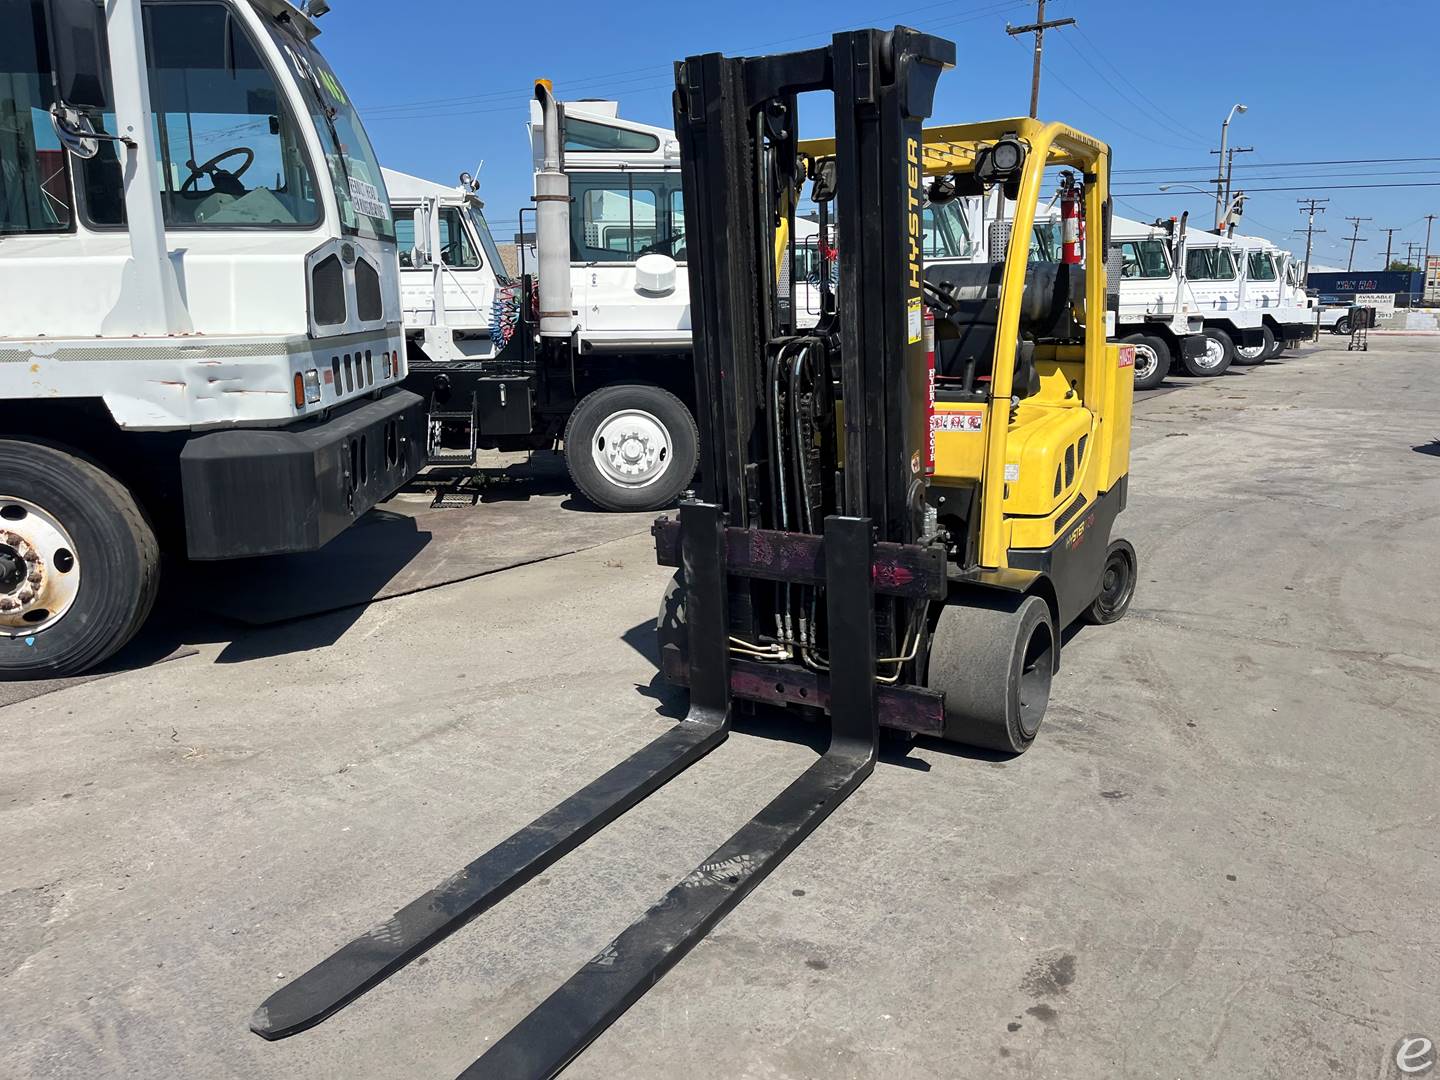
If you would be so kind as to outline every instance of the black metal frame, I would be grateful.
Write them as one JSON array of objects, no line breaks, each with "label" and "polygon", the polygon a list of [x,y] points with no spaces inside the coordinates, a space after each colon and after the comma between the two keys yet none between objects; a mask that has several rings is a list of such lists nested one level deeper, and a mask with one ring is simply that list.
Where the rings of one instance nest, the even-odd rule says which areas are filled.
[{"label": "black metal frame", "polygon": [[[687,719],[455,875],[271,996],[252,1018],[252,1030],[271,1040],[298,1033],[332,1015],[485,911],[706,754],[727,737],[734,697],[813,703],[829,712],[831,742],[824,754],[744,827],[462,1074],[466,1077],[552,1078],[596,1038],[750,892],[872,772],[883,710],[914,731],[943,727],[939,697],[918,687],[877,683],[877,660],[898,644],[900,626],[946,592],[943,549],[921,541],[927,366],[918,326],[922,270],[919,248],[921,130],[940,71],[954,62],[954,44],[899,27],[838,34],[829,47],[749,60],[706,54],[677,65],[676,114],[690,227],[690,274],[704,483],[700,499],[682,504],[677,525],[663,520],[654,530],[662,562],[680,564],[689,642],[682,673],[691,697]],[[807,488],[807,504],[824,508],[799,531],[766,520],[767,409],[764,376],[800,337],[776,292],[773,247],[775,206],[792,218],[798,93],[834,91],[842,295],[834,320],[839,337],[805,337],[816,393],[829,407],[832,379],[846,402],[844,459],[829,461],[834,489]],[[756,602],[794,587],[823,607],[828,671],[731,659],[731,635],[754,632]]]}]

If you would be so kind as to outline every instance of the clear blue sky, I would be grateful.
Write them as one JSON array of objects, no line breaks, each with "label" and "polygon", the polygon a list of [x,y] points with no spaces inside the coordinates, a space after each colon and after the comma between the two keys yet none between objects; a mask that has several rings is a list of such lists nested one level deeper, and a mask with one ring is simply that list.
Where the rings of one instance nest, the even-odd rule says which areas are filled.
[{"label": "clear blue sky", "polygon": [[[1050,0],[1047,18],[1074,16],[1081,25],[1047,33],[1040,115],[1071,122],[1111,142],[1117,193],[1153,192],[1162,183],[1190,184],[1212,176],[1222,119],[1236,101],[1250,107],[1231,124],[1231,144],[1256,148],[1236,158],[1236,174],[1253,193],[1243,228],[1302,252],[1300,196],[1330,197],[1313,261],[1345,265],[1349,215],[1365,216],[1355,267],[1378,269],[1385,251],[1384,227],[1396,227],[1394,250],[1403,257],[1406,241],[1424,242],[1426,213],[1440,213],[1440,85],[1434,75],[1440,47],[1440,4],[1357,4],[1350,0],[1251,0],[1245,3],[1180,0]],[[798,49],[821,43],[834,30],[905,23],[955,40],[960,63],[941,79],[935,116],[946,123],[1022,114],[1028,109],[1032,39],[1010,39],[1004,26],[1032,21],[1034,0],[961,0],[906,7],[906,0],[788,4],[769,2],[484,4],[469,0],[420,0],[398,5],[377,0],[335,0],[320,43],[361,110],[381,158],[389,166],[445,182],[484,159],[481,193],[499,239],[508,239],[532,191],[525,122],[533,78],[550,77],[560,98],[614,97],[624,116],[670,126],[670,62],[688,54],[716,50],[737,54]],[[1213,200],[1176,189],[1158,196],[1118,195],[1120,213],[1148,219],[1189,209],[1198,223],[1213,221]],[[1298,166],[1290,163],[1385,158],[1384,164]],[[1437,186],[1342,190],[1341,184],[1437,184]],[[1430,249],[1440,255],[1439,220]]]}]

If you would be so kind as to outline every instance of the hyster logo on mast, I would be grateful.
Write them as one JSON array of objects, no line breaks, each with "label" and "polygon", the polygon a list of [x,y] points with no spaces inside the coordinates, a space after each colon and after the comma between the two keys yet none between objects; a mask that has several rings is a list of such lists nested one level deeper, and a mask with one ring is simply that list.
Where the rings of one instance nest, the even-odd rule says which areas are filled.
[{"label": "hyster logo on mast", "polygon": [[918,139],[908,136],[906,145],[907,163],[907,220],[910,284],[911,289],[920,290],[920,273],[921,201],[920,190],[921,178]]}]

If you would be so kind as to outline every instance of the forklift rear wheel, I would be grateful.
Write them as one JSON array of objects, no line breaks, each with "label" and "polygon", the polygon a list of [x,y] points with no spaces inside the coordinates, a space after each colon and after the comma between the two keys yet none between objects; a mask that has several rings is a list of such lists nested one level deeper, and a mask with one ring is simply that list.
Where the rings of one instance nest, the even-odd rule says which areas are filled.
[{"label": "forklift rear wheel", "polygon": [[1036,737],[1048,703],[1059,641],[1048,604],[1040,597],[998,593],[993,596],[967,596],[964,603],[948,603],[941,611],[931,639],[928,688],[944,693],[945,740],[1012,754],[1024,753]]},{"label": "forklift rear wheel", "polygon": [[1270,327],[1262,325],[1262,343],[1257,346],[1247,348],[1242,346],[1235,346],[1234,364],[1244,366],[1261,364],[1278,353],[1276,338]]},{"label": "forklift rear wheel", "polygon": [[1124,343],[1134,345],[1136,352],[1134,367],[1134,389],[1146,390],[1158,387],[1169,373],[1172,361],[1171,351],[1164,340],[1153,335],[1133,334],[1123,339]]},{"label": "forklift rear wheel", "polygon": [[1186,368],[1192,376],[1208,377],[1221,375],[1229,368],[1235,357],[1235,349],[1232,339],[1224,330],[1217,328],[1206,328],[1203,332],[1206,339],[1204,352],[1198,357],[1186,357],[1184,361]]},{"label": "forklift rear wheel", "polygon": [[1117,539],[1110,544],[1100,582],[1100,591],[1084,614],[1085,621],[1093,625],[1106,625],[1119,621],[1126,613],[1134,595],[1137,573],[1137,557],[1132,545],[1127,540]]},{"label": "forklift rear wheel", "polygon": [[674,394],[646,383],[604,387],[586,396],[571,414],[564,433],[565,456],[571,477],[583,495],[598,506],[611,511],[648,511],[670,506],[693,479],[698,459],[698,430],[689,410]]}]

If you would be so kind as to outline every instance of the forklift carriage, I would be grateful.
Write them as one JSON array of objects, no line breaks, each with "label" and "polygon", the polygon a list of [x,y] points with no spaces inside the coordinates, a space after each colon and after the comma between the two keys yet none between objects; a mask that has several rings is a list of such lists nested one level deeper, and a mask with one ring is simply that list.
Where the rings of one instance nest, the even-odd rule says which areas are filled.
[{"label": "forklift carriage", "polygon": [[[1061,627],[1080,616],[1107,623],[1123,614],[1134,584],[1134,550],[1109,534],[1125,498],[1134,348],[1106,345],[1104,223],[1108,210],[1108,148],[1071,128],[1022,119],[923,130],[940,73],[955,63],[953,43],[903,28],[838,33],[827,47],[758,58],[692,57],[676,66],[675,121],[682,152],[701,445],[701,488],[654,531],[659,562],[677,567],[658,624],[664,675],[691,688],[687,718],[546,814],[271,996],[252,1017],[252,1029],[272,1040],[315,1026],[484,912],[716,747],[728,734],[736,699],[802,708],[828,718],[832,738],[825,752],[753,819],[460,1075],[534,1079],[557,1075],[750,892],[873,771],[881,726],[1019,754],[1035,739],[1058,661]],[[929,200],[1000,186],[1018,201],[1005,262],[924,271],[921,223]],[[812,330],[795,326],[797,274],[782,272],[804,183],[811,181],[824,232],[834,214],[839,290],[821,273],[822,319]],[[1061,264],[1030,263],[1028,239],[1046,165],[1075,169],[1062,183],[1075,216]],[[834,140],[798,140],[798,96],[818,90],[834,95]],[[933,353],[927,343],[927,308],[935,320]],[[1078,240],[1085,221],[1095,243]]]}]

